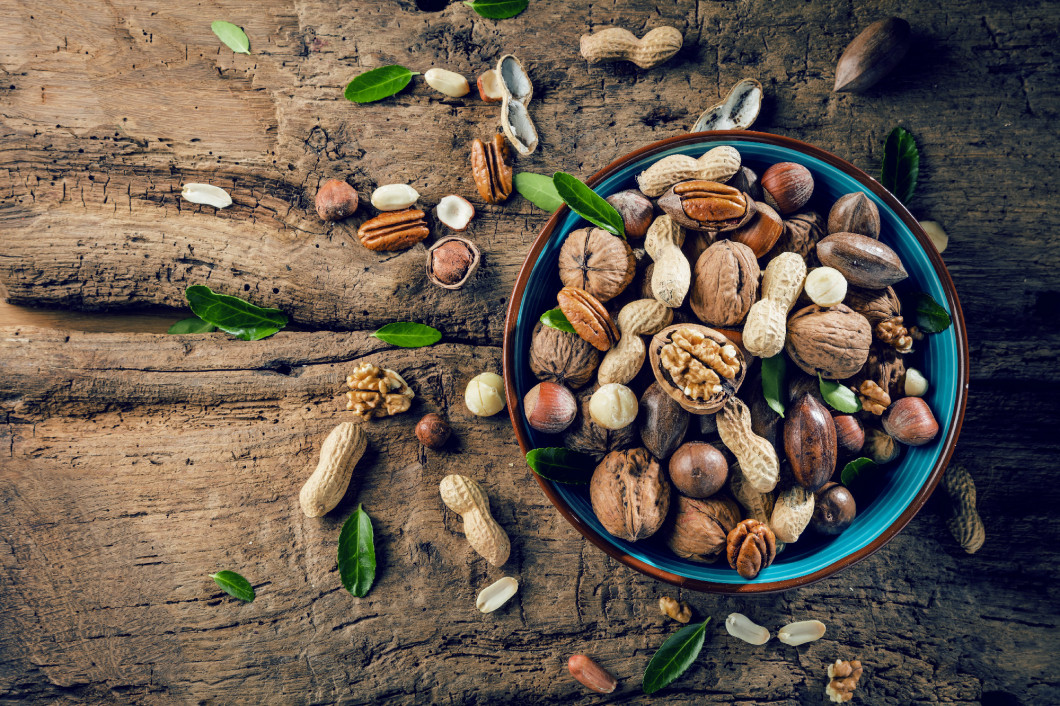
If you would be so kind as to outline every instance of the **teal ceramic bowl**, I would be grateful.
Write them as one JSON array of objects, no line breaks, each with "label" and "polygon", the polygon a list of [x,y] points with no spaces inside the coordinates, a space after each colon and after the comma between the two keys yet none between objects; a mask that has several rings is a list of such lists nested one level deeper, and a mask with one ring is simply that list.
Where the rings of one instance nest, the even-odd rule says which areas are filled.
[{"label": "teal ceramic bowl", "polygon": [[[588,183],[601,196],[636,187],[635,176],[657,160],[672,153],[697,156],[717,145],[732,145],[740,151],[744,163],[760,174],[772,163],[791,161],[808,167],[816,183],[810,206],[825,215],[838,196],[860,190],[877,204],[882,220],[881,240],[896,250],[910,276],[900,290],[926,292],[952,314],[953,326],[918,343],[911,365],[923,371],[931,386],[925,398],[936,416],[941,431],[929,445],[903,448],[900,459],[886,466],[882,489],[872,502],[860,508],[852,526],[836,537],[821,537],[809,530],[752,581],[744,579],[722,561],[711,565],[678,558],[657,538],[632,543],[613,537],[602,528],[591,508],[587,485],[564,485],[545,481],[527,470],[567,520],[592,543],[622,563],[658,579],[698,591],[755,593],[779,591],[817,581],[872,554],[896,535],[925,503],[942,475],[956,443],[966,404],[968,373],[968,345],[956,290],[942,260],[917,222],[895,198],[864,172],[831,154],[790,138],[745,131],[727,131],[684,135],[654,143],[625,156],[594,175]],[[536,447],[562,445],[562,439],[533,430],[525,423],[521,400],[536,381],[528,365],[531,332],[543,311],[556,307],[556,294],[562,286],[557,273],[558,252],[567,233],[588,224],[564,206],[549,220],[535,242],[520,273],[508,309],[504,340],[504,374],[507,402],[517,438],[524,453]]]}]

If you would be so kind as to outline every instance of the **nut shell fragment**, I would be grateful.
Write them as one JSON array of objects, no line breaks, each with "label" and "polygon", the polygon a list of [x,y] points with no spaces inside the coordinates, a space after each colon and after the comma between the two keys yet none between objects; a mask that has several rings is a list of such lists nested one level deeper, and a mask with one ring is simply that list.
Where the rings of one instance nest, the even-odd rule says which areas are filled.
[{"label": "nut shell fragment", "polygon": [[763,98],[763,90],[760,82],[752,78],[745,78],[734,85],[722,101],[712,106],[703,112],[691,129],[691,133],[716,130],[744,130],[750,128],[758,116]]},{"label": "nut shell fragment", "polygon": [[453,236],[437,240],[427,251],[426,272],[428,279],[439,287],[454,290],[463,287],[477,270],[481,260],[481,254],[473,242],[465,238]]},{"label": "nut shell fragment", "polygon": [[496,71],[499,77],[503,94],[501,114],[501,126],[505,136],[518,153],[523,156],[528,156],[536,150],[539,140],[536,128],[528,113],[527,107],[533,95],[533,87],[528,74],[519,60],[513,55],[509,54],[501,57],[498,61]]},{"label": "nut shell fragment", "polygon": [[742,352],[723,334],[711,328],[695,324],[676,324],[663,329],[654,336],[649,346],[649,358],[655,378],[660,387],[686,410],[695,414],[710,414],[720,409],[739,388],[745,378],[747,365]]}]

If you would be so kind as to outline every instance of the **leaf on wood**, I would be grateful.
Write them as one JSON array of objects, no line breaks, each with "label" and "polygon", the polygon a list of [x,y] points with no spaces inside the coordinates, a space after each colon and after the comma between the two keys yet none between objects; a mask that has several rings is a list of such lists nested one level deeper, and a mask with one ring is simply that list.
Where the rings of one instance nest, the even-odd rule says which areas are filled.
[{"label": "leaf on wood", "polygon": [[185,334],[208,333],[216,330],[216,326],[206,322],[196,316],[192,316],[181,320],[173,324],[167,331],[168,334]]},{"label": "leaf on wood", "polygon": [[560,308],[555,308],[545,312],[540,318],[541,323],[547,326],[569,333],[576,333],[574,328]]},{"label": "leaf on wood", "polygon": [[952,321],[949,313],[929,295],[923,292],[919,292],[914,297],[914,305],[916,324],[919,329],[927,333],[938,333],[944,331],[951,325]]},{"label": "leaf on wood", "polygon": [[208,287],[201,285],[194,285],[186,288],[185,295],[193,313],[202,320],[243,340],[251,341],[260,339],[273,335],[287,325],[289,319],[281,310],[259,307],[237,297],[215,293]]},{"label": "leaf on wood", "polygon": [[393,95],[404,89],[418,72],[413,72],[401,65],[387,65],[360,74],[347,85],[344,94],[348,100],[358,103],[367,103],[377,101]]},{"label": "leaf on wood", "polygon": [[254,590],[250,583],[242,576],[234,571],[227,570],[223,570],[209,575],[222,590],[232,596],[246,602],[252,602],[256,595]]},{"label": "leaf on wood", "polygon": [[553,178],[543,175],[526,172],[522,172],[515,175],[514,180],[515,189],[525,198],[538,207],[547,212],[556,212],[564,202],[556,189]]},{"label": "leaf on wood", "polygon": [[919,153],[912,135],[900,127],[895,127],[886,139],[880,179],[881,184],[890,191],[905,205],[912,196],[917,184],[919,169]]},{"label": "leaf on wood", "polygon": [[584,484],[589,482],[596,465],[592,457],[586,454],[569,450],[561,447],[544,447],[530,450],[526,456],[526,461],[533,472],[549,481],[567,484]]},{"label": "leaf on wood", "polygon": [[763,359],[761,365],[761,377],[762,391],[767,404],[783,419],[785,410],[784,397],[786,370],[786,362],[784,353],[780,353],[772,357]]},{"label": "leaf on wood", "polygon": [[583,218],[615,235],[625,237],[623,218],[613,206],[578,179],[567,173],[557,172],[553,178],[554,184],[559,195],[572,210]]},{"label": "leaf on wood", "polygon": [[374,337],[396,346],[407,348],[418,348],[432,345],[440,340],[442,335],[440,331],[429,326],[412,322],[396,322],[385,325],[373,333]]},{"label": "leaf on wood", "polygon": [[235,53],[250,54],[249,48],[250,44],[249,39],[242,28],[236,25],[226,21],[214,21],[211,25],[211,29],[220,40]]},{"label": "leaf on wood", "polygon": [[369,517],[360,504],[357,510],[345,521],[340,533],[338,545],[338,566],[342,583],[347,591],[357,597],[364,597],[374,582],[376,567],[373,526]]},{"label": "leaf on wood", "polygon": [[700,653],[705,640],[705,629],[711,618],[709,616],[702,624],[686,626],[667,639],[651,659],[643,675],[642,687],[645,694],[651,694],[667,686],[688,669]]},{"label": "leaf on wood", "polygon": [[465,0],[464,4],[470,7],[478,14],[483,17],[491,19],[507,19],[516,16],[528,7],[529,0]]},{"label": "leaf on wood", "polygon": [[824,380],[819,373],[819,388],[823,398],[828,404],[838,411],[849,414],[860,411],[862,407],[860,400],[852,390],[838,382],[830,380]]}]

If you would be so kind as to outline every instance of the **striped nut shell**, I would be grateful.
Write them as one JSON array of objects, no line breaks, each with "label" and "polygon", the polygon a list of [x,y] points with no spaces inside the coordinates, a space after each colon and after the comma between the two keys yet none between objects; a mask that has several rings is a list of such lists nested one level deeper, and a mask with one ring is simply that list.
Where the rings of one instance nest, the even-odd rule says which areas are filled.
[{"label": "striped nut shell", "polygon": [[430,233],[423,211],[416,209],[408,209],[401,211],[386,212],[362,224],[357,233],[359,240],[366,248],[376,251],[392,251],[406,249],[424,240]]},{"label": "striped nut shell", "polygon": [[502,134],[495,134],[488,144],[479,139],[473,141],[470,155],[473,177],[480,196],[488,203],[498,203],[507,199],[512,192],[513,184],[513,173],[508,145]]},{"label": "striped nut shell", "polygon": [[604,306],[594,297],[584,290],[572,287],[564,287],[556,297],[560,308],[579,336],[599,350],[607,352],[619,339],[619,331]]},{"label": "striped nut shell", "polygon": [[774,446],[762,437],[752,431],[750,410],[743,401],[735,397],[730,397],[716,416],[718,431],[723,443],[735,455],[741,471],[750,486],[761,493],[768,493],[775,487],[779,477],[779,459]]}]

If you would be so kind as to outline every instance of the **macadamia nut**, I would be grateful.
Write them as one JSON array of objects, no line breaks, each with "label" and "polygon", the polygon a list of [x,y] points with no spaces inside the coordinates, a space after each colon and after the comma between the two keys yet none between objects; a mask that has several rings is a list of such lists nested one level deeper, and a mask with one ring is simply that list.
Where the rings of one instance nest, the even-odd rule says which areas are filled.
[{"label": "macadamia nut", "polygon": [[904,391],[907,396],[916,397],[923,397],[927,392],[929,385],[928,381],[919,371],[913,368],[906,369],[904,381]]},{"label": "macadamia nut", "polygon": [[831,307],[842,303],[847,293],[847,280],[839,271],[831,267],[819,267],[810,271],[805,280],[804,291],[814,304],[823,307]]},{"label": "macadamia nut", "polygon": [[638,401],[634,393],[624,385],[616,383],[602,385],[592,396],[589,403],[590,416],[594,422],[600,426],[610,430],[622,429],[632,424],[638,414]]},{"label": "macadamia nut", "polygon": [[499,413],[505,407],[503,378],[495,373],[487,372],[476,376],[468,383],[465,393],[465,403],[469,411],[478,416],[487,417]]}]

